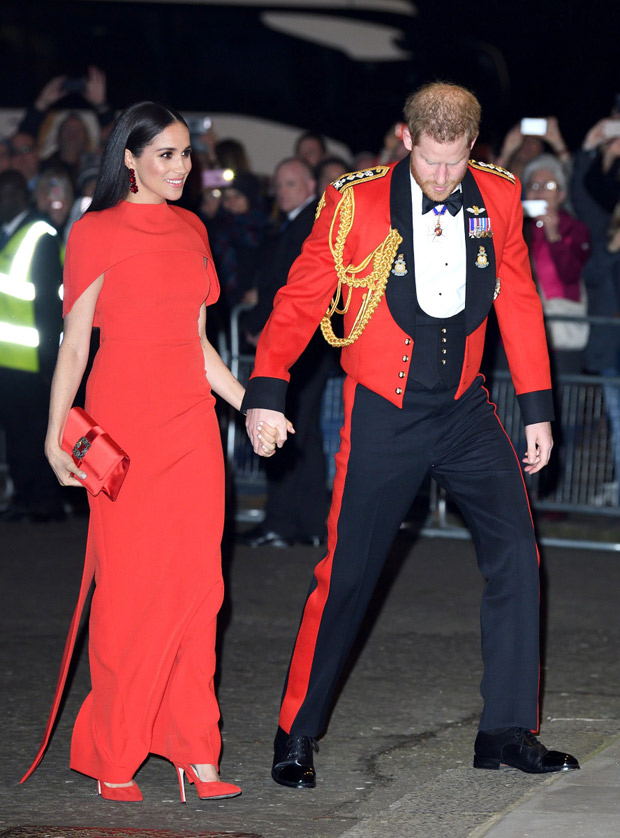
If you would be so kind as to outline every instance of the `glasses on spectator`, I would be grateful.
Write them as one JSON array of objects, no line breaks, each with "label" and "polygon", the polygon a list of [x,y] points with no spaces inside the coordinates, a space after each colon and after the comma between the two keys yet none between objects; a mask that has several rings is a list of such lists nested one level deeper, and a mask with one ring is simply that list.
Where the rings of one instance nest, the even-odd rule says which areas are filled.
[{"label": "glasses on spectator", "polygon": [[537,192],[541,190],[546,191],[555,191],[560,187],[556,181],[551,180],[543,183],[535,182],[529,184],[527,188],[532,191]]},{"label": "glasses on spectator", "polygon": [[12,144],[12,150],[13,154],[18,155],[23,155],[31,153],[34,149],[34,146],[26,144],[16,146]]}]

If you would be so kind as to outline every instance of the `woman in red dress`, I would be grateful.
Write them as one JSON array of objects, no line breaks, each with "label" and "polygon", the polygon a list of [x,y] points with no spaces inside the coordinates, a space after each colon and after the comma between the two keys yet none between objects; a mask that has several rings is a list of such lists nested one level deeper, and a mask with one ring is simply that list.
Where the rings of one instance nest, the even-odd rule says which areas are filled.
[{"label": "woman in red dress", "polygon": [[[239,787],[219,781],[219,711],[214,689],[216,619],[223,595],[220,548],[224,517],[224,464],[213,391],[238,410],[244,391],[205,336],[206,308],[217,300],[219,287],[204,226],[195,215],[166,202],[179,199],[192,164],[189,131],[180,114],[148,101],[130,107],[121,115],[107,145],[93,202],[85,216],[73,226],[68,243],[64,283],[64,335],[53,380],[46,454],[62,486],[81,486],[73,460],[60,446],[65,421],[85,369],[92,325],[101,327],[101,343],[87,385],[86,410],[130,456],[131,466],[115,503],[102,493],[89,499],[91,510],[84,579],[78,614],[93,573],[96,585],[91,607],[89,648],[92,687],[79,712],[72,737],[71,768],[97,779],[101,796],[112,800],[142,800],[134,775],[150,752],[168,758],[177,768],[183,801],[185,773],[203,799],[239,795]],[[275,435],[265,426],[261,453],[268,456],[275,451]],[[71,635],[64,663],[65,673],[71,652]]]}]

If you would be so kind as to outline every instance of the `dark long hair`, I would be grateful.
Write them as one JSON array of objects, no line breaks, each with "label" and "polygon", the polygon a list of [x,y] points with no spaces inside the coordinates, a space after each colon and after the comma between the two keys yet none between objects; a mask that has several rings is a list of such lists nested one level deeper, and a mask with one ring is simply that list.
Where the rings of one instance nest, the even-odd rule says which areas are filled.
[{"label": "dark long hair", "polygon": [[140,157],[146,146],[150,144],[156,136],[172,124],[179,122],[187,127],[185,120],[180,113],[154,102],[144,101],[130,106],[121,113],[107,141],[103,155],[101,167],[92,202],[87,211],[98,211],[113,207],[126,197],[129,187],[128,169],[124,161],[125,149],[129,149],[135,157]]}]

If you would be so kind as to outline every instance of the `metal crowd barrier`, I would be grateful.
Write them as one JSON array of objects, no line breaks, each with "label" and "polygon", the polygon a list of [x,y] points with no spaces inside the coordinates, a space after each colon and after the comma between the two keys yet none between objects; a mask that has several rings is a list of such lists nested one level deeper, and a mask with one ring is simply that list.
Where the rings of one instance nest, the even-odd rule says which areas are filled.
[{"label": "metal crowd barrier", "polygon": [[[619,397],[615,408],[620,414],[620,379],[589,375],[559,374],[553,384],[556,403],[555,442],[551,464],[538,474],[526,477],[531,506],[542,512],[575,513],[618,519],[619,510],[618,476],[613,462],[620,461],[620,415],[616,424],[618,429],[615,441],[609,418],[611,394],[616,390]],[[241,417],[231,415],[226,430],[226,454],[231,464],[237,492],[258,493],[264,490],[265,482],[260,459],[252,451]],[[515,393],[508,371],[500,370],[494,372],[487,382],[492,402],[496,405],[498,415],[520,458],[526,450],[525,434]],[[333,478],[333,460],[339,444],[338,432],[342,421],[342,376],[334,375],[328,380],[324,394],[321,421],[330,482]],[[421,532],[431,536],[468,537],[467,529],[447,524],[447,496],[432,482],[428,522]],[[253,366],[253,355],[240,353],[239,316],[246,307],[236,308],[231,319],[230,363],[233,373],[245,384]],[[620,326],[615,318],[586,318],[593,324]],[[620,550],[620,544],[586,543],[594,548]],[[260,512],[246,509],[241,516],[253,520]],[[563,545],[582,546],[587,542],[562,540]]]},{"label": "metal crowd barrier", "polygon": [[[608,420],[601,376],[563,374],[557,377],[555,387],[557,414],[555,425],[555,443],[551,464],[544,470],[528,478],[528,489],[532,505],[541,510],[588,513],[611,516],[618,516],[617,485],[614,472],[613,440]],[[497,412],[517,452],[526,452],[525,435],[515,394],[508,373],[496,374],[490,391],[492,400],[497,406]],[[620,378],[606,378],[605,385],[620,388]]]},{"label": "metal crowd barrier", "polygon": [[[551,465],[527,479],[531,507],[544,512],[579,513],[618,520],[619,510],[620,446],[620,377],[562,374],[555,379],[554,390],[556,402],[555,444]],[[226,455],[237,493],[261,495],[266,487],[261,458],[254,454],[246,434],[243,418],[231,409],[222,415]],[[508,371],[497,370],[487,384],[499,418],[520,457],[526,448],[525,436],[517,400]],[[337,374],[328,379],[323,398],[321,421],[330,485],[334,475],[334,456],[338,448],[343,413],[342,396],[342,376]],[[223,359],[242,383],[246,383],[254,365],[254,355],[240,352],[239,317],[249,306],[239,306],[232,312],[229,339],[220,335],[218,348]],[[422,533],[429,536],[469,538],[466,528],[448,524],[448,499],[435,483],[431,482],[429,517]],[[6,461],[5,438],[0,427],[0,510],[8,503],[12,489]],[[620,543],[572,541],[547,539],[546,543],[560,543],[565,546],[590,546],[594,549],[620,550]],[[247,504],[238,504],[237,520],[258,520],[262,514],[260,509]],[[601,317],[579,318],[557,316],[558,320],[588,320],[591,324],[620,327],[618,319]]]},{"label": "metal crowd barrier", "polygon": [[[254,453],[245,429],[244,417],[231,408],[227,411],[224,440],[226,458],[232,472],[236,492],[251,495],[263,492],[266,484],[261,458]],[[239,305],[232,310],[230,324],[230,349],[223,354],[220,345],[220,354],[227,359],[227,363],[234,375],[242,384],[246,384],[254,365],[254,355],[241,353],[240,348],[242,341],[239,330],[239,321],[242,314],[252,307],[248,305]],[[236,520],[243,521],[260,519],[261,513],[259,509],[240,504],[236,508]]]}]

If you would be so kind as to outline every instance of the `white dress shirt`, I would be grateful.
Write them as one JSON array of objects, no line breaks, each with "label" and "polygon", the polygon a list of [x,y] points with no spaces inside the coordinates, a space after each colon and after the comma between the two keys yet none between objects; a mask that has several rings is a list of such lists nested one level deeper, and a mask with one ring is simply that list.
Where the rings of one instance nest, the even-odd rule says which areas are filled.
[{"label": "white dress shirt", "polygon": [[[413,228],[413,245],[417,299],[424,312],[436,318],[448,318],[462,311],[465,306],[466,262],[466,245],[464,231],[463,208],[453,217],[447,209],[440,217],[432,211],[422,215],[423,192],[412,175],[411,181]],[[434,232],[438,219],[443,233],[437,237]],[[455,191],[461,191],[460,184]]]}]

